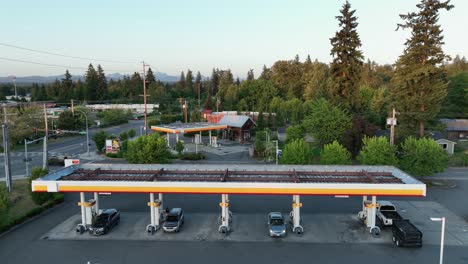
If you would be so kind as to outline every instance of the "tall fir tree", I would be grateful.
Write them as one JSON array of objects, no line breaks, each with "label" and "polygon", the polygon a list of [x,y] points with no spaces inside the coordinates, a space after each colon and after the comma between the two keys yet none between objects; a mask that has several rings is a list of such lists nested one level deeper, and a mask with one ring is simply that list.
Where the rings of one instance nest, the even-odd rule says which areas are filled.
[{"label": "tall fir tree", "polygon": [[193,74],[191,70],[189,68],[185,77],[185,83],[184,92],[184,96],[189,97],[194,97],[195,95],[194,87],[193,82]]},{"label": "tall fir tree", "polygon": [[394,103],[400,114],[400,120],[411,129],[419,125],[419,135],[424,137],[425,123],[435,117],[440,110],[443,101],[447,93],[447,82],[445,70],[441,66],[444,60],[449,59],[442,50],[443,40],[442,30],[438,23],[440,10],[450,10],[453,6],[450,1],[428,0],[423,0],[417,5],[418,11],[400,15],[403,23],[398,25],[399,28],[411,30],[411,37],[406,40],[404,52],[399,58],[396,64],[395,73],[393,80],[394,87],[393,92]]},{"label": "tall fir tree", "polygon": [[107,85],[107,80],[104,71],[101,66],[102,65],[98,65],[97,70],[97,87],[96,96],[97,100],[102,101],[106,99],[107,99],[108,94]]},{"label": "tall fir tree", "polygon": [[145,77],[146,79],[147,84],[151,84],[156,82],[156,79],[154,74],[151,68],[148,68],[147,72]]},{"label": "tall fir tree", "polygon": [[267,68],[266,65],[264,65],[262,71],[261,76],[260,74],[260,79],[267,80],[269,80],[271,77],[271,69]]},{"label": "tall fir tree", "polygon": [[[195,78],[194,88],[196,93],[197,100],[201,100],[201,95],[204,91],[203,92],[202,81],[202,77],[200,72],[198,71]],[[201,103],[202,102],[199,102],[199,106]]]},{"label": "tall fir tree", "polygon": [[92,64],[89,64],[87,72],[85,74],[85,88],[84,99],[88,101],[93,101],[97,99],[98,79],[98,75]]},{"label": "tall fir tree", "polygon": [[251,81],[255,79],[253,69],[250,69],[247,74],[247,81]]},{"label": "tall fir tree", "polygon": [[186,82],[185,75],[184,71],[182,71],[178,82],[177,82],[175,87],[177,92],[179,95],[179,96],[183,95],[185,88]]},{"label": "tall fir tree", "polygon": [[337,103],[341,103],[353,109],[357,107],[358,101],[358,87],[360,80],[362,66],[364,57],[360,49],[361,45],[361,41],[356,29],[358,25],[357,18],[355,15],[355,10],[351,10],[350,4],[347,0],[340,11],[341,15],[335,17],[339,22],[340,29],[330,41],[332,46],[331,53],[333,60],[330,66],[330,71],[329,94],[333,102]]},{"label": "tall fir tree", "polygon": [[64,76],[61,81],[61,88],[58,94],[58,101],[61,102],[67,102],[70,100],[73,93],[73,84],[72,77],[68,70],[66,70],[66,72]]},{"label": "tall fir tree", "polygon": [[219,87],[219,75],[218,70],[213,69],[212,74],[210,80],[210,94],[211,96],[215,96],[217,94]]}]

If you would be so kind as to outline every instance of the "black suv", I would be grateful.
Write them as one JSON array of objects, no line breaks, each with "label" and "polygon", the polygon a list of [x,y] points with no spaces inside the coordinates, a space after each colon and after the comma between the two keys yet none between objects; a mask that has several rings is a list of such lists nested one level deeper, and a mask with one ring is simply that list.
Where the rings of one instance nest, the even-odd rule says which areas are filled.
[{"label": "black suv", "polygon": [[89,233],[92,235],[100,235],[108,233],[110,229],[119,224],[120,220],[120,212],[116,209],[104,209],[101,214],[97,215],[89,229]]}]

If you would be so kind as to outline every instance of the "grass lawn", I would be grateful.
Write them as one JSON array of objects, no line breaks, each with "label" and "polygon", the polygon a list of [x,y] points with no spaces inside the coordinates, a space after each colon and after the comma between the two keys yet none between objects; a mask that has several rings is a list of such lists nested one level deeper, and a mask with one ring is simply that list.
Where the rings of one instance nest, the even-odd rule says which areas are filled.
[{"label": "grass lawn", "polygon": [[11,194],[10,199],[11,206],[9,212],[9,219],[14,219],[26,213],[36,207],[40,207],[33,202],[29,193],[29,184],[27,179],[22,179],[18,180],[13,180],[13,190]]},{"label": "grass lawn", "polygon": [[41,206],[34,203],[29,192],[29,183],[28,179],[22,179],[18,180],[13,180],[13,190],[9,197],[10,203],[10,207],[7,214],[0,215],[0,233],[19,223],[23,222],[26,219],[38,214],[44,210],[54,205],[63,201],[64,195],[59,193],[55,193],[50,200]]}]

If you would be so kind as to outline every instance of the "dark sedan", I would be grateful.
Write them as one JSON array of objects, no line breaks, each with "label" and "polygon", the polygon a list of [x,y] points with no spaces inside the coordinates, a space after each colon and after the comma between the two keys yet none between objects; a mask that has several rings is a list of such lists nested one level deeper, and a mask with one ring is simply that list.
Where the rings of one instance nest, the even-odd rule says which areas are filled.
[{"label": "dark sedan", "polygon": [[115,226],[119,224],[120,220],[120,212],[116,209],[105,209],[94,219],[93,223],[89,229],[89,233],[92,235],[102,235],[107,233]]}]

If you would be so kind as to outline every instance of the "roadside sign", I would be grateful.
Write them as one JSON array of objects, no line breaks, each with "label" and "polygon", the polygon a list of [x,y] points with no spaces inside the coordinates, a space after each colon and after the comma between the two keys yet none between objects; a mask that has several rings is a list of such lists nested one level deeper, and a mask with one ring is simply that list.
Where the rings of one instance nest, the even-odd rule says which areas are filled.
[{"label": "roadside sign", "polygon": [[76,165],[80,164],[80,160],[78,159],[64,159],[64,161],[65,167],[72,166],[72,165]]}]

